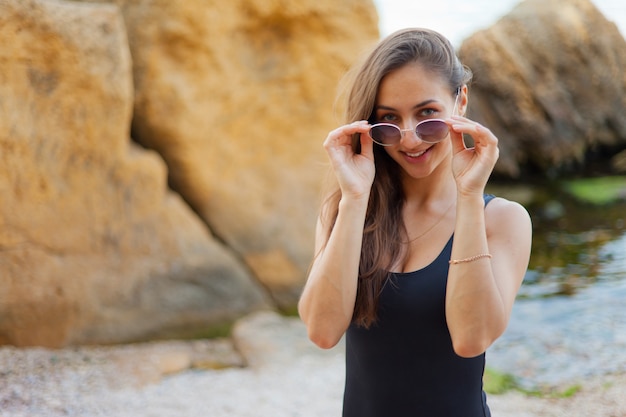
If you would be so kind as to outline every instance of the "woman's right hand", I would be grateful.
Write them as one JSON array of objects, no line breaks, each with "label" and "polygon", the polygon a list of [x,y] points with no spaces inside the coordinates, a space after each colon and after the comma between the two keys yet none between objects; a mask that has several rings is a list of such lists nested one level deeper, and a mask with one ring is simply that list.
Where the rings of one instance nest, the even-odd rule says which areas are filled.
[{"label": "woman's right hand", "polygon": [[[373,150],[373,142],[367,133],[371,127],[367,121],[358,121],[340,127],[330,132],[323,145],[328,154],[343,197],[351,196],[357,198],[368,196],[375,176],[375,170]],[[353,149],[352,140],[353,134],[360,134],[361,153],[356,154]]]}]

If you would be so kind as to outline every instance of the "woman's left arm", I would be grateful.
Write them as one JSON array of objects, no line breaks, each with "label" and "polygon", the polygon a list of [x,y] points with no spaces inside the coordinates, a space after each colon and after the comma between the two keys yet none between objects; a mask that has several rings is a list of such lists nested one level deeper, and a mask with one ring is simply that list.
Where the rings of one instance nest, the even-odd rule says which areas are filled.
[{"label": "woman's left arm", "polygon": [[[450,122],[453,153],[452,167],[457,187],[457,205],[456,220],[446,296],[446,317],[455,352],[462,357],[474,357],[484,352],[506,329],[514,302],[528,266],[530,256],[532,228],[530,217],[522,205],[499,198],[494,199],[485,208],[483,197],[485,186],[499,155],[498,140],[490,130],[475,122],[463,117],[451,117]],[[475,147],[466,148],[463,141],[463,133],[472,135]]]},{"label": "woman's left arm", "polygon": [[[459,197],[457,204],[457,222],[451,260],[459,262],[450,264],[449,269],[446,300],[446,316],[455,352],[462,357],[474,357],[484,352],[506,329],[515,299],[527,269],[530,253],[532,228],[530,218],[526,210],[519,204],[499,198],[494,199],[485,208],[482,195],[473,198],[468,196]],[[473,256],[490,255],[474,259]]]}]

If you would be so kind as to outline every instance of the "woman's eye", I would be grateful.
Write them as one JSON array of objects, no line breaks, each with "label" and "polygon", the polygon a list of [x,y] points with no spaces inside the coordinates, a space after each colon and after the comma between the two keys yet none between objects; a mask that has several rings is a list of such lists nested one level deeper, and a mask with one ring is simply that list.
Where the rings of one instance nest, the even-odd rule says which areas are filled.
[{"label": "woman's eye", "polygon": [[437,110],[430,108],[426,109],[422,109],[424,110],[420,111],[420,116],[423,117],[431,117],[436,114],[438,113]]},{"label": "woman's eye", "polygon": [[391,123],[397,121],[397,117],[395,115],[391,114],[386,114],[384,115],[383,115],[378,119],[382,122]]}]

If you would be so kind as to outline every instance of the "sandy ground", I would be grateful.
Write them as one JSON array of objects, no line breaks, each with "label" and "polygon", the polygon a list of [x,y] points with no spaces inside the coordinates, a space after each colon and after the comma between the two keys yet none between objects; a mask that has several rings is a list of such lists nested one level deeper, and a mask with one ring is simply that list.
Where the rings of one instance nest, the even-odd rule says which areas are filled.
[{"label": "sandy ground", "polygon": [[[0,417],[66,416],[157,417],[227,417],[297,417],[340,416],[344,373],[343,345],[327,351],[315,348],[306,338],[304,327],[297,319],[285,318],[269,312],[253,315],[239,322],[231,340],[175,341],[108,347],[84,347],[64,350],[0,348]],[[494,417],[562,416],[573,417],[626,417],[626,374],[604,376],[584,381],[576,394],[567,398],[531,397],[518,392],[489,396],[488,401]]]}]

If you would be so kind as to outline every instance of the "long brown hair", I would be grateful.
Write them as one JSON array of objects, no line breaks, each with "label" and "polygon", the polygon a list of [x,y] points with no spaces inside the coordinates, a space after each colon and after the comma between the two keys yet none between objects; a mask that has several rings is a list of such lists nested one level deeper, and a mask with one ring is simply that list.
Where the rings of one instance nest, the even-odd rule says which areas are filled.
[{"label": "long brown hair", "polygon": [[[403,256],[402,243],[408,238],[401,214],[405,199],[402,187],[400,166],[380,147],[375,145],[374,152],[376,173],[370,194],[363,234],[356,301],[352,320],[358,325],[368,328],[376,321],[379,296],[392,268]],[[366,58],[351,74],[353,78],[349,83],[346,98],[345,122],[349,123],[358,120],[368,120],[373,123],[373,114],[380,82],[389,73],[411,63],[418,63],[426,69],[448,81],[451,94],[455,94],[461,86],[470,83],[472,72],[459,61],[450,42],[437,32],[426,29],[405,29],[396,32],[383,39]],[[323,205],[321,219],[326,222],[329,233],[336,219],[341,192],[337,188],[326,200]],[[353,149],[359,153],[359,138],[357,134],[353,140]]]}]

